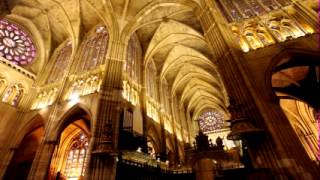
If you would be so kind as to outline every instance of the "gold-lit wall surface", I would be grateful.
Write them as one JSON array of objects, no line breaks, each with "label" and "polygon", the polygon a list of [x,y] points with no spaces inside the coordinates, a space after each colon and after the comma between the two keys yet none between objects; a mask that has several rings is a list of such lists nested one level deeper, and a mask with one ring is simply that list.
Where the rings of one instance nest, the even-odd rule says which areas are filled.
[{"label": "gold-lit wall surface", "polygon": [[284,99],[279,102],[294,129],[298,135],[300,140],[307,151],[309,156],[314,160],[318,160],[318,151],[319,153],[318,140],[319,134],[317,125],[317,121],[315,120],[314,113],[314,109],[303,102],[296,100],[286,100]]},{"label": "gold-lit wall surface", "polygon": [[[68,153],[75,138],[83,133],[89,141],[85,151],[88,160],[79,173],[89,179],[100,179],[107,173],[109,179],[115,179],[115,156],[110,156],[113,163],[103,163],[100,158],[100,154],[116,154],[121,144],[118,140],[122,129],[129,128],[134,135],[142,137],[151,148],[153,156],[159,154],[172,155],[170,168],[179,166],[190,167],[185,149],[192,147],[198,132],[203,131],[199,124],[199,117],[208,110],[220,113],[223,121],[234,118],[237,112],[230,111],[232,100],[236,101],[252,124],[267,133],[266,137],[256,146],[249,147],[254,168],[268,168],[280,178],[289,174],[301,178],[316,175],[313,164],[317,162],[318,136],[312,107],[305,102],[294,100],[284,100],[274,92],[273,75],[273,68],[278,65],[278,61],[289,61],[296,53],[318,55],[318,2],[313,0],[182,0],[178,2],[169,0],[139,1],[121,0],[45,1],[21,0],[10,2],[0,0],[0,19],[15,24],[29,36],[35,48],[35,55],[30,62],[19,63],[18,54],[24,50],[28,54],[32,52],[27,50],[28,44],[18,46],[20,34],[13,35],[4,33],[0,34],[0,126],[0,179],[15,174],[14,165],[25,162],[17,154],[30,135],[40,141],[35,150],[31,150],[33,159],[25,178],[34,179],[56,178],[58,172],[64,177],[68,177]],[[235,144],[226,137],[232,131],[226,121],[222,127],[207,133],[214,143],[218,136],[223,138],[226,150],[236,149]],[[5,55],[10,52],[10,47],[14,56],[16,47],[17,60]],[[295,139],[292,144],[287,141],[291,138]],[[288,149],[298,149],[289,153]],[[0,30],[8,27],[1,26]]]}]

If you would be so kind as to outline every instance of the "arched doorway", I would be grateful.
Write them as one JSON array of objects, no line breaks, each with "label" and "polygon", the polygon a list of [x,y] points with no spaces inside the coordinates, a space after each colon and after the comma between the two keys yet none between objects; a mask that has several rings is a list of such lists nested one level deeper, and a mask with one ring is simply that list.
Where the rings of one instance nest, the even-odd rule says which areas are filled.
[{"label": "arched doorway", "polygon": [[273,91],[279,99],[279,104],[287,117],[292,127],[298,136],[301,143],[309,156],[313,160],[320,160],[318,155],[319,149],[318,145],[319,139],[319,133],[317,121],[315,116],[320,108],[320,64],[319,60],[320,55],[306,52],[287,51],[279,55],[272,69],[271,83]]},{"label": "arched doorway", "polygon": [[30,132],[26,134],[19,146],[15,151],[12,159],[4,177],[4,179],[9,180],[23,179],[27,179],[33,161],[38,147],[41,142],[42,139],[44,134],[44,130],[43,126],[41,126],[34,129]]},{"label": "arched doorway", "polygon": [[80,110],[82,111],[72,115],[65,121],[64,126],[61,127],[59,132],[58,142],[56,146],[51,160],[50,167],[48,175],[49,179],[83,179],[85,174],[85,168],[86,170],[88,160],[89,142],[91,136],[90,129],[90,123],[87,116],[84,111]]}]

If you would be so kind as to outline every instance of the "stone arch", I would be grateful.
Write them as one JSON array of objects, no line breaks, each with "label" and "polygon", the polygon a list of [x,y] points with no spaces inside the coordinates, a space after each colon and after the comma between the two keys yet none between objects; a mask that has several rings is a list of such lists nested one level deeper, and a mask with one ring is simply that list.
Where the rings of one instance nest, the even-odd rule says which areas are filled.
[{"label": "stone arch", "polygon": [[202,9],[201,8],[198,3],[197,3],[194,1],[189,1],[185,0],[177,2],[173,0],[164,0],[166,1],[160,0],[155,0],[157,1],[153,1],[150,3],[140,11],[139,12],[133,19],[126,25],[121,34],[121,38],[122,42],[128,42],[130,37],[131,37],[131,34],[144,25],[146,25],[148,24],[162,21],[162,19],[160,19],[156,21],[152,21],[148,23],[145,23],[141,24],[140,21],[145,17],[150,14],[156,9],[160,7],[164,7],[169,6],[167,7],[174,6],[185,6],[189,8],[190,8],[190,10],[198,8],[198,9]]},{"label": "stone arch", "polygon": [[[96,5],[94,2],[84,1],[80,3],[86,3],[91,7],[93,11],[100,20],[101,20],[108,30],[109,35],[110,37],[109,42],[111,42],[110,40],[114,39],[119,36],[119,26],[117,22],[116,18],[112,12],[113,12],[113,10],[112,5],[110,1],[105,1],[105,3],[103,3],[103,7],[105,8],[101,8],[101,4],[98,3],[98,1]],[[107,55],[108,53],[110,51],[107,51]],[[107,46],[110,47],[110,46],[111,45]]]},{"label": "stone arch", "polygon": [[318,52],[304,49],[294,48],[288,48],[283,50],[273,57],[271,61],[266,69],[265,73],[264,71],[265,77],[265,82],[266,92],[271,101],[276,102],[279,100],[273,90],[272,83],[272,75],[274,72],[276,67],[280,65],[280,63],[284,64],[282,63],[290,62],[291,59],[297,57],[301,56],[306,57],[310,57],[313,59],[311,60],[306,60],[308,61],[307,64],[311,61],[320,57],[320,53]]},{"label": "stone arch", "polygon": [[147,138],[148,136],[153,143],[154,141],[154,145],[156,152],[156,153],[160,153],[161,149],[161,140],[158,132],[156,128],[152,125],[151,124],[147,131]]},{"label": "stone arch", "polygon": [[[93,0],[93,2],[85,1],[83,1],[79,3],[81,7],[86,5],[91,8],[86,8],[87,11],[96,15],[92,16],[96,18],[95,21],[99,23],[103,22],[107,29],[111,39],[115,38],[113,37],[118,37],[119,32],[119,28],[116,18],[112,12],[113,12],[111,3],[110,1],[106,1],[102,6],[108,10],[102,11],[102,8],[96,7],[102,5],[98,3],[98,1],[96,5]],[[91,27],[87,27],[90,29],[94,28],[93,27],[92,25]],[[86,30],[81,30],[84,32],[86,32]],[[83,15],[84,17],[86,16],[84,15]]]},{"label": "stone arch", "polygon": [[59,120],[57,124],[53,125],[52,130],[50,136],[53,140],[57,140],[58,139],[60,134],[66,126],[67,126],[71,123],[79,119],[79,118],[83,118],[83,119],[87,124],[89,128],[88,130],[93,133],[92,128],[93,128],[91,124],[92,124],[92,116],[93,118],[91,111],[86,106],[79,103],[76,104],[70,108],[59,117]]},{"label": "stone arch", "polygon": [[281,98],[280,101],[280,105],[283,111],[290,123],[292,128],[293,128],[298,137],[306,152],[312,160],[317,160],[318,158],[317,151],[318,153],[318,135],[319,133],[316,120],[313,113],[314,113],[315,109],[314,109],[307,104],[302,101],[297,100],[293,99],[289,99]]},{"label": "stone arch", "polygon": [[[72,59],[72,53],[73,55],[72,49],[72,45],[70,41],[71,40],[65,40],[65,41],[58,45],[53,51],[50,58],[50,61],[47,67],[51,70],[43,77],[39,77],[42,78],[43,78],[42,81],[47,83],[51,83],[57,81],[59,81],[59,76],[65,75],[66,69],[64,73],[61,73],[57,72],[57,63],[61,62],[63,57],[63,60],[67,61],[65,63],[64,61],[66,67],[63,67],[64,70],[67,66],[68,68],[68,63],[71,63]],[[65,55],[61,53],[65,51]]]},{"label": "stone arch", "polygon": [[[57,174],[59,173],[65,177],[71,176],[69,169],[74,162],[68,158],[75,158],[72,154],[76,154],[76,163],[78,166],[81,162],[81,167],[82,172],[77,172],[79,177],[84,175],[82,169],[86,167],[88,160],[89,143],[90,133],[86,129],[83,124],[83,120],[76,120],[65,127],[61,133],[58,143],[55,148],[55,150],[52,156],[51,163],[49,171],[49,177],[53,178],[60,175]],[[80,148],[81,151],[84,150],[84,152],[79,152],[77,148]],[[79,162],[79,156],[81,156],[82,160]],[[71,150],[72,152],[71,156],[70,154]]]},{"label": "stone arch", "polygon": [[[158,144],[154,138],[155,137],[153,137],[149,135],[148,134],[147,141],[148,142],[149,142],[149,140],[152,145],[154,149],[155,153],[155,155],[160,153],[160,149],[158,148],[160,148]],[[149,148],[148,146],[147,148]]]},{"label": "stone arch", "polygon": [[11,149],[15,151],[14,152],[9,165],[8,166],[5,174],[3,179],[26,179],[31,169],[32,164],[39,146],[42,141],[45,132],[43,118],[38,114],[32,118],[29,122],[21,126],[17,132],[17,133],[13,139],[17,140],[11,145]]},{"label": "stone arch", "polygon": [[[47,139],[52,140],[58,142],[55,146],[55,150],[53,151],[52,158],[50,162],[49,172],[48,177],[55,178],[60,175],[66,177],[69,175],[67,172],[69,153],[71,150],[75,141],[82,137],[86,138],[86,145],[81,148],[85,148],[85,153],[81,155],[87,160],[82,161],[82,169],[86,168],[88,157],[89,145],[90,139],[92,135],[92,115],[90,110],[85,106],[79,103],[66,110],[58,119],[58,123],[53,125],[50,133]],[[80,178],[84,174],[77,174]],[[79,153],[77,158],[79,158]],[[76,160],[79,161],[79,159]]]},{"label": "stone arch", "polygon": [[319,146],[318,148],[312,144],[313,143],[309,141],[311,140],[307,137],[308,135],[308,134],[304,128],[305,127],[302,127],[300,123],[296,122],[298,123],[294,126],[293,126],[296,132],[298,137],[299,137],[300,141],[304,148],[306,152],[309,156],[311,159],[316,160],[318,159],[317,155],[319,151]]},{"label": "stone arch", "polygon": [[[99,23],[94,26],[85,34],[83,39],[79,43],[78,49],[75,55],[76,62],[72,64],[75,66],[71,69],[72,73],[84,71],[88,71],[100,65],[106,64],[106,61],[104,57],[107,55],[108,51],[110,48],[112,42],[110,39],[110,34],[109,30],[105,24],[103,23]],[[84,52],[89,49],[94,52],[90,54],[93,56],[83,58],[83,57],[85,53]],[[95,65],[91,65],[90,63],[94,58],[102,62],[97,62]],[[96,47],[102,48],[106,48],[101,50],[101,49],[97,50]],[[95,44],[93,48],[92,44],[93,40]],[[99,53],[104,51],[104,54]],[[90,68],[87,68],[88,65],[90,65]]]},{"label": "stone arch", "polygon": [[176,147],[173,142],[172,138],[170,136],[166,136],[166,140],[165,138],[166,144],[166,150],[169,151],[171,150],[173,153],[176,153]]},{"label": "stone arch", "polygon": [[36,114],[25,123],[21,125],[17,131],[17,132],[14,139],[15,139],[10,146],[12,148],[17,148],[19,146],[25,135],[42,126],[44,127],[45,126],[45,122],[44,117],[39,114]]}]

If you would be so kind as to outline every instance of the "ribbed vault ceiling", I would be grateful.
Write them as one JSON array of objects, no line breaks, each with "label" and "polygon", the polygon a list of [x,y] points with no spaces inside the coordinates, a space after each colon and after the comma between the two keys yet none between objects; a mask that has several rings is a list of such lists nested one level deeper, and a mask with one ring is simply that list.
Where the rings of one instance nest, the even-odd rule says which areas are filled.
[{"label": "ribbed vault ceiling", "polygon": [[87,32],[99,23],[103,22],[110,26],[112,22],[118,26],[113,28],[118,28],[118,33],[129,37],[133,32],[138,35],[144,54],[144,66],[153,61],[156,66],[161,83],[167,82],[171,88],[171,96],[177,96],[180,101],[180,105],[186,108],[187,112],[190,112],[192,119],[196,119],[200,112],[208,108],[213,108],[225,114],[227,103],[226,93],[223,84],[215,66],[208,46],[204,38],[200,23],[195,14],[196,8],[200,3],[196,0],[186,0],[184,1],[170,0],[60,0],[14,0],[9,2],[9,7],[12,13],[9,17],[14,16],[26,20],[35,25],[41,34],[46,51],[46,62],[50,58],[50,54],[56,47],[67,39],[70,39],[76,47],[83,36]]}]

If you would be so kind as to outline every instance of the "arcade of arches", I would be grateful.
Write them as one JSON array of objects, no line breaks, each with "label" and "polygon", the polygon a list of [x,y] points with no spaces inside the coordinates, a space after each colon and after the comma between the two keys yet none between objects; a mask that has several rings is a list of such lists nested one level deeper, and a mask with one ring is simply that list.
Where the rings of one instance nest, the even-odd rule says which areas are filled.
[{"label": "arcade of arches", "polygon": [[320,63],[318,19],[319,5],[317,0],[121,0],[14,0],[0,0],[0,179],[136,179],[162,179],[167,178],[202,179],[253,179],[257,178],[268,179],[318,179],[320,172],[319,132],[320,128]]}]

